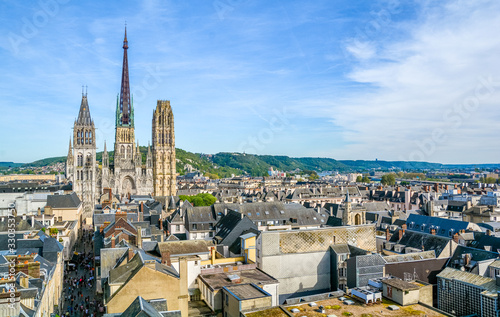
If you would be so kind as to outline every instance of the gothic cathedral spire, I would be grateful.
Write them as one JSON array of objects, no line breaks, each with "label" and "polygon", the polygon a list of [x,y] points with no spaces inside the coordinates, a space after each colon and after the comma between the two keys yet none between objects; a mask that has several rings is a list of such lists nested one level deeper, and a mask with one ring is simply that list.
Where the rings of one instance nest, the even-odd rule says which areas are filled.
[{"label": "gothic cathedral spire", "polygon": [[132,115],[133,111],[133,106],[131,102],[130,87],[129,81],[128,58],[127,52],[128,48],[127,33],[126,26],[125,28],[125,34],[123,44],[123,51],[124,49],[123,58],[122,72],[121,85],[119,108],[121,117],[118,123],[123,126],[132,125],[133,127],[133,119]]}]

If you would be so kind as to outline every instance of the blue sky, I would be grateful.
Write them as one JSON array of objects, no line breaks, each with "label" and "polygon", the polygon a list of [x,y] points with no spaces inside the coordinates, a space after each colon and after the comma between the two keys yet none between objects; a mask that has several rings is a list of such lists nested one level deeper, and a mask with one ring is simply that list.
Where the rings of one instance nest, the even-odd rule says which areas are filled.
[{"label": "blue sky", "polygon": [[500,44],[500,3],[496,1],[276,1],[240,0],[190,1],[96,1],[52,0],[30,1],[5,0],[0,3],[0,56],[3,74],[0,79],[0,161],[28,162],[45,157],[66,155],[68,142],[81,100],[81,85],[87,85],[90,110],[96,125],[99,151],[106,140],[109,148],[114,140],[114,113],[120,85],[124,23],[128,26],[130,83],[134,97],[136,137],[142,146],[151,141],[151,118],[158,99],[170,99],[174,112],[177,147],[193,152],[214,153],[223,151],[296,156],[313,156],[352,159],[416,160],[449,163],[478,163],[499,162]]}]

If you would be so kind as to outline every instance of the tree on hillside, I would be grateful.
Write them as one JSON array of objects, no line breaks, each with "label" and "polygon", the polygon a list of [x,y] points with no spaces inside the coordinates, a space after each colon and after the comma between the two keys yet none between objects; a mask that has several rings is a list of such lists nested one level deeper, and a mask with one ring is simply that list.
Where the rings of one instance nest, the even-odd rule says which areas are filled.
[{"label": "tree on hillside", "polygon": [[370,183],[370,180],[368,176],[366,175],[362,178],[362,182],[365,183]]},{"label": "tree on hillside", "polygon": [[395,185],[395,178],[394,174],[386,174],[382,176],[381,183],[384,185]]},{"label": "tree on hillside", "polygon": [[357,176],[356,181],[358,183],[359,183],[363,182],[363,178],[360,174],[360,176]]}]

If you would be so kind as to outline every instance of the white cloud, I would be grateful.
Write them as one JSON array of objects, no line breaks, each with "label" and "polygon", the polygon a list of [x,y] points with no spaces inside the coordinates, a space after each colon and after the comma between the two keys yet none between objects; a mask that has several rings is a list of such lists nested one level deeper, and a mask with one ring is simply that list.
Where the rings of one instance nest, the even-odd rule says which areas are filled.
[{"label": "white cloud", "polygon": [[[363,62],[354,67],[348,76],[352,81],[366,85],[364,92],[348,95],[334,107],[334,112],[330,114],[336,124],[344,128],[343,137],[351,144],[343,151],[334,153],[345,158],[357,158],[408,159],[448,162],[486,162],[497,161],[500,151],[497,146],[498,122],[490,115],[498,113],[498,102],[500,95],[500,85],[495,86],[492,94],[487,88],[480,88],[480,94],[476,91],[488,77],[500,83],[500,59],[498,55],[500,48],[500,39],[496,34],[500,26],[500,4],[496,1],[467,2],[461,1],[451,1],[440,7],[422,7],[420,16],[413,22],[400,25],[406,28],[408,35],[404,40],[378,43],[381,47],[376,52],[368,49],[368,54],[358,46],[348,45],[347,50]],[[444,136],[441,141],[431,140],[434,131],[443,131]]]}]

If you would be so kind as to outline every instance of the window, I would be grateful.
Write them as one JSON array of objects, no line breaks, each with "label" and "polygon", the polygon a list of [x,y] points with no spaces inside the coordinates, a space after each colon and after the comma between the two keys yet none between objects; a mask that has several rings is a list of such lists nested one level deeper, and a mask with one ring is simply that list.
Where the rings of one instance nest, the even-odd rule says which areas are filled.
[{"label": "window", "polygon": [[176,231],[180,231],[180,225],[176,225]]},{"label": "window", "polygon": [[260,212],[256,212],[256,215],[259,216],[260,216]]},{"label": "window", "polygon": [[252,215],[249,211],[248,216],[250,216],[251,218]]},{"label": "window", "polygon": [[197,224],[193,224],[192,227],[193,230],[197,230]]}]

